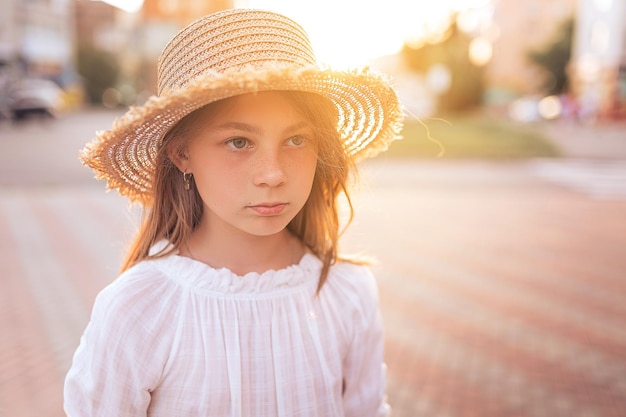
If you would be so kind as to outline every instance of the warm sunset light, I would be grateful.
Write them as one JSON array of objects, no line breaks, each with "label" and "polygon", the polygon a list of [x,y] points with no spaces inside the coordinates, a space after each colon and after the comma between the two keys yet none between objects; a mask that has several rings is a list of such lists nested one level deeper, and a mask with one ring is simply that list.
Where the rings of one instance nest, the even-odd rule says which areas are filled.
[{"label": "warm sunset light", "polygon": [[480,66],[486,65],[490,61],[492,57],[493,50],[492,49],[492,44],[486,39],[482,37],[477,37],[471,41],[470,46],[469,53],[470,59],[475,65]]},{"label": "warm sunset light", "polygon": [[383,2],[368,0],[318,0],[314,2],[298,2],[287,0],[241,0],[234,3],[239,7],[264,8],[283,13],[301,23],[308,32],[319,59],[335,65],[352,66],[366,64],[372,59],[398,52],[405,41],[415,45],[430,39],[440,37],[450,24],[453,13],[486,6],[491,0],[441,0],[434,2],[408,2],[404,0],[387,0]]},{"label": "warm sunset light", "polygon": [[136,12],[140,10],[143,4],[143,0],[99,0],[103,2],[111,5],[127,12],[132,13]]}]

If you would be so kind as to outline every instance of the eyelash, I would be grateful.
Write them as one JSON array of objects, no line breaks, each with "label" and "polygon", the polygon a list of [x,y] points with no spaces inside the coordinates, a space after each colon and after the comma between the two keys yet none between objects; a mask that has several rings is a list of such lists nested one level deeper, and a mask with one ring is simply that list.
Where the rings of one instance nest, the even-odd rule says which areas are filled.
[{"label": "eyelash", "polygon": [[308,139],[309,138],[305,135],[296,135],[289,138],[288,141],[293,143],[293,139],[297,139],[302,141],[301,142],[300,144],[292,144],[297,147],[303,146],[307,141]]},{"label": "eyelash", "polygon": [[[246,148],[250,146],[250,143],[248,139],[243,137],[233,137],[235,138],[228,139],[225,143],[226,145],[235,150],[241,150]],[[241,147],[237,147],[234,145],[235,141],[239,141],[241,140],[245,141],[245,145]]]},{"label": "eyelash", "polygon": [[[227,140],[225,144],[232,149],[237,150],[242,150],[248,148],[252,146],[247,138],[243,137],[234,137]],[[293,147],[301,147],[307,142],[308,138],[306,135],[295,135],[286,140],[287,142],[291,142]],[[245,144],[241,147],[234,146],[236,141],[245,141]],[[302,141],[298,144],[293,142],[294,139]]]}]

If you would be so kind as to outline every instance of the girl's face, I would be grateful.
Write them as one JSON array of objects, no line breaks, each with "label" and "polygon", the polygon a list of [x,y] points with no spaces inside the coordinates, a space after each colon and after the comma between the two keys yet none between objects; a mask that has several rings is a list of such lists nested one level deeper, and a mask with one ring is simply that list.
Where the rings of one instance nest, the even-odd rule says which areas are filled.
[{"label": "girl's face", "polygon": [[200,117],[190,137],[187,148],[187,158],[180,162],[182,170],[192,174],[199,193],[203,201],[204,209],[202,221],[212,233],[237,231],[256,236],[269,236],[281,232],[302,208],[309,197],[316,169],[317,149],[313,127],[310,122],[296,110],[287,97],[277,92],[264,92],[234,97],[207,117]]}]

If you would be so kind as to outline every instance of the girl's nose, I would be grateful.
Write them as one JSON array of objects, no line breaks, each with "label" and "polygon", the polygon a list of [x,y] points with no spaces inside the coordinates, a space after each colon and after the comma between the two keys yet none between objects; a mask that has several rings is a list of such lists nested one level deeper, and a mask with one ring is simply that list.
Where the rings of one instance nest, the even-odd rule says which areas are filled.
[{"label": "girl's nose", "polygon": [[255,185],[260,186],[268,186],[275,187],[283,184],[287,181],[287,177],[285,169],[285,162],[281,156],[279,151],[268,151],[264,152],[259,152],[256,163],[256,167],[253,180]]}]

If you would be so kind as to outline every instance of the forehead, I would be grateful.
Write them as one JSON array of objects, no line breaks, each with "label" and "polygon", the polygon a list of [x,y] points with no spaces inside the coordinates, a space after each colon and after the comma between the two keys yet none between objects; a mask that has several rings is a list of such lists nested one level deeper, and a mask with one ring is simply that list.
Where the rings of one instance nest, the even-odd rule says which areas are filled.
[{"label": "forehead", "polygon": [[247,94],[233,97],[211,104],[196,112],[187,122],[186,130],[194,135],[206,129],[230,123],[242,123],[258,127],[259,129],[274,128],[278,129],[283,125],[293,125],[311,121],[293,97],[286,93],[272,91]]},{"label": "forehead", "polygon": [[207,130],[232,128],[237,127],[256,132],[282,130],[296,126],[301,128],[314,126],[311,118],[306,116],[300,102],[293,96],[283,92],[270,91],[241,95],[210,104],[192,114],[184,123],[183,130],[187,139],[202,137]]},{"label": "forehead", "polygon": [[[280,129],[276,124],[291,124],[308,123],[312,127],[317,127],[319,123],[325,125],[327,115],[331,124],[335,127],[337,115],[332,104],[316,94],[293,91],[267,91],[236,96],[209,104],[184,118],[176,127],[174,136],[183,139],[190,139],[205,130],[217,125],[232,122],[239,122]],[[332,111],[332,117],[328,112]]]},{"label": "forehead", "polygon": [[302,116],[301,111],[297,105],[295,100],[287,93],[281,92],[269,91],[267,92],[261,92],[242,95],[223,100],[215,111],[215,117],[224,117],[237,115],[240,116],[261,116],[271,113],[283,114],[285,116]]}]

